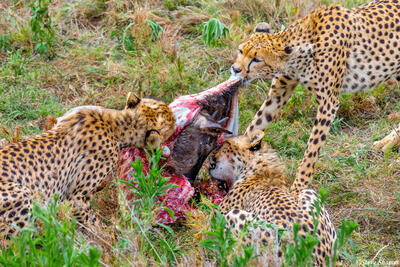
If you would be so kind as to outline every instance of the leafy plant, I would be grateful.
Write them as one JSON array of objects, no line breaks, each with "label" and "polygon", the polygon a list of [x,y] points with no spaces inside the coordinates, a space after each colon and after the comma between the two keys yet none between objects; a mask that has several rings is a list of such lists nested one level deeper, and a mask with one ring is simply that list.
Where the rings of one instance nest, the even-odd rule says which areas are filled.
[{"label": "leafy plant", "polygon": [[222,267],[227,266],[229,257],[228,257],[232,252],[234,248],[236,241],[232,234],[231,227],[227,227],[227,223],[225,217],[218,211],[216,211],[214,217],[213,215],[210,221],[210,226],[213,231],[204,231],[208,236],[208,238],[201,241],[199,245],[213,251],[216,255],[218,264]]},{"label": "leafy plant", "polygon": [[305,238],[299,235],[300,226],[299,223],[293,223],[293,243],[287,243],[287,246],[283,246],[284,255],[287,266],[312,266],[314,261],[312,253],[315,246],[318,244],[319,240],[316,234],[306,234]]},{"label": "leafy plant", "polygon": [[[13,238],[10,243],[8,249],[4,248],[0,254],[0,265],[5,266],[95,266],[100,266],[99,260],[101,253],[98,249],[84,244],[79,247],[75,245],[76,229],[76,220],[66,218],[61,221],[56,217],[61,207],[56,205],[58,198],[56,195],[53,200],[49,203],[47,208],[43,208],[36,203],[33,204],[32,217],[28,226],[22,229],[15,226],[19,231],[18,236]],[[38,228],[39,223],[42,227]]]},{"label": "leafy plant", "polygon": [[229,32],[229,28],[224,24],[217,19],[215,18],[211,18],[206,22],[202,23],[199,28],[199,33],[202,32],[202,39],[204,43],[208,46],[219,46],[221,43],[221,39],[226,37]]},{"label": "leafy plant", "polygon": [[313,229],[307,229],[307,232],[303,238],[299,233],[301,227],[299,223],[294,223],[292,232],[293,234],[293,242],[286,243],[288,244],[282,248],[284,253],[285,263],[289,266],[312,266],[315,260],[313,257],[313,252],[314,248],[320,240],[317,236],[317,230],[319,223],[319,219],[322,208],[327,196],[327,191],[321,188],[320,192],[320,196],[318,200],[314,202],[315,209],[312,213],[313,221]]},{"label": "leafy plant", "polygon": [[243,256],[239,255],[235,255],[233,265],[235,267],[242,267],[247,266],[250,261],[254,256],[254,247],[247,245],[245,246],[243,246],[243,250],[244,254]]},{"label": "leafy plant", "polygon": [[126,26],[123,32],[122,39],[122,43],[123,49],[127,52],[131,53],[135,53],[136,52],[136,48],[135,41],[133,35],[129,32],[128,31],[133,25],[134,27],[134,23],[131,23],[127,26]]},{"label": "leafy plant", "polygon": [[[162,149],[158,148],[154,150],[150,148],[150,153],[146,150],[146,154],[149,164],[149,169],[147,175],[143,170],[143,164],[141,160],[137,158],[135,162],[130,164],[135,171],[130,174],[136,179],[128,181],[120,181],[134,191],[136,199],[130,203],[133,209],[127,208],[130,212],[123,216],[125,223],[130,228],[134,228],[136,235],[138,232],[145,242],[140,242],[144,250],[152,252],[155,259],[160,263],[169,263],[173,264],[176,260],[176,254],[181,253],[174,241],[174,232],[172,228],[159,222],[154,222],[157,214],[160,210],[165,210],[172,218],[174,215],[173,211],[165,206],[160,199],[165,193],[166,190],[177,187],[175,184],[168,184],[170,177],[162,177],[163,167],[160,167],[160,161],[162,158]],[[159,230],[152,227],[154,225],[161,228]],[[166,230],[167,236],[163,233],[162,229]],[[120,246],[127,246],[123,241]]]},{"label": "leafy plant", "polygon": [[148,23],[152,30],[151,40],[154,41],[160,39],[160,33],[164,33],[164,31],[160,24],[153,20],[147,20],[146,22]]},{"label": "leafy plant", "polygon": [[177,246],[175,242],[175,237],[176,239],[175,233],[172,229],[172,228],[168,227],[168,231],[169,237],[167,237],[160,232],[159,231],[157,239],[161,252],[161,262],[167,262],[173,265],[177,260],[176,256],[181,254],[180,250]]},{"label": "leafy plant", "polygon": [[[133,54],[137,54],[138,50],[137,45],[135,38],[129,30],[131,28],[135,26],[135,22],[134,24],[133,22],[128,25],[125,28],[122,35],[122,46],[125,51],[130,53]],[[146,20],[152,31],[150,38],[150,40],[155,41],[160,39],[160,33],[164,32],[163,28],[157,22],[153,20]]]},{"label": "leafy plant", "polygon": [[345,245],[348,243],[351,247],[353,254],[355,250],[354,243],[350,240],[350,236],[358,227],[358,223],[349,220],[343,219],[341,223],[341,227],[337,229],[337,238],[334,245],[334,253],[333,258],[331,261],[331,266],[335,266],[336,263],[340,255],[342,255],[350,258],[354,263],[356,260],[351,254],[346,251]]},{"label": "leafy plant", "polygon": [[[222,267],[227,266],[247,266],[250,260],[254,258],[254,249],[251,245],[238,246],[240,243],[236,237],[232,232],[231,226],[228,226],[226,219],[217,209],[214,214],[211,214],[210,225],[211,231],[203,231],[208,237],[200,242],[199,245],[213,252],[216,256],[218,265]],[[249,229],[253,224],[249,222],[244,225],[244,226],[238,236],[239,240],[249,233]],[[243,255],[241,255],[241,248],[243,251]]]},{"label": "leafy plant", "polygon": [[31,29],[33,33],[32,40],[36,43],[33,49],[41,55],[53,56],[52,53],[53,53],[52,48],[54,44],[55,31],[54,30],[51,17],[49,16],[48,9],[49,5],[53,0],[33,0],[31,4],[30,4],[32,15],[30,22]]},{"label": "leafy plant", "polygon": [[170,177],[164,177],[160,174],[163,172],[163,167],[159,167],[159,163],[162,158],[162,151],[159,147],[155,151],[150,148],[151,156],[146,150],[146,154],[149,161],[149,170],[147,175],[143,171],[143,164],[141,160],[137,158],[135,162],[130,164],[135,171],[130,174],[136,179],[128,181],[121,180],[121,182],[127,185],[134,190],[134,194],[137,199],[132,202],[136,209],[140,209],[143,218],[146,218],[148,222],[153,218],[153,214],[155,214],[161,209],[167,211],[172,217],[174,212],[165,206],[160,202],[159,197],[165,195],[165,190],[178,187],[176,184],[168,184]]}]

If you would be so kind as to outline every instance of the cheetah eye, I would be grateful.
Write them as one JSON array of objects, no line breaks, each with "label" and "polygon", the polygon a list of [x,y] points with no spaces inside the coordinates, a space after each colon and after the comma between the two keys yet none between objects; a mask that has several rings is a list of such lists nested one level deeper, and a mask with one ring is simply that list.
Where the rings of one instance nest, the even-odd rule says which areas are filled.
[{"label": "cheetah eye", "polygon": [[250,152],[251,150],[252,152],[257,151],[261,149],[261,140],[259,143],[249,148]]},{"label": "cheetah eye", "polygon": [[252,60],[252,64],[253,62],[257,63],[262,62],[262,58],[260,57],[254,57]]},{"label": "cheetah eye", "polygon": [[291,54],[293,49],[291,48],[293,47],[285,47],[284,52],[287,54]]}]

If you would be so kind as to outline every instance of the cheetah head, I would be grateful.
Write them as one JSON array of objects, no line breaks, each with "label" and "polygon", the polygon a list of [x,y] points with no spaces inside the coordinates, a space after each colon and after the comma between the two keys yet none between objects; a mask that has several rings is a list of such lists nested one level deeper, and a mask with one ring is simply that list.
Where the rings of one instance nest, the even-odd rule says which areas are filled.
[{"label": "cheetah head", "polygon": [[159,146],[173,134],[175,130],[175,117],[168,105],[162,101],[148,98],[140,98],[132,93],[128,93],[125,110],[131,110],[138,113],[141,118],[143,118],[137,126],[135,131],[142,131],[138,135],[133,145],[138,148],[146,148],[149,144],[153,149]]},{"label": "cheetah head", "polygon": [[229,187],[230,187],[246,179],[246,177],[253,176],[258,176],[268,178],[283,178],[282,171],[282,167],[279,159],[274,150],[269,147],[266,143],[262,142],[264,134],[261,130],[253,130],[247,135],[230,138],[224,141],[221,147],[210,155],[209,160],[210,165],[209,172],[211,177],[220,180],[226,181]]},{"label": "cheetah head", "polygon": [[312,53],[313,49],[312,45],[293,46],[285,44],[280,37],[280,33],[271,33],[268,24],[264,23],[259,23],[255,29],[255,33],[242,43],[239,46],[237,58],[231,68],[231,78],[240,78],[245,84],[259,78],[266,79],[271,79],[282,73],[290,67],[290,65],[295,64],[297,58]]}]

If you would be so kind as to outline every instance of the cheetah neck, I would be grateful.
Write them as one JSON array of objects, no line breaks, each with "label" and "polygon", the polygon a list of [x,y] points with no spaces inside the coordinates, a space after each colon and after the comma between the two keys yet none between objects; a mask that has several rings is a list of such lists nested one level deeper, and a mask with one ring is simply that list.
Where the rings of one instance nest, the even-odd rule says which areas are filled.
[{"label": "cheetah neck", "polygon": [[242,182],[261,183],[267,186],[286,186],[286,182],[284,177],[282,164],[279,159],[275,154],[269,151],[266,153],[264,153],[253,158],[250,164],[243,169],[241,173],[236,180],[235,184]]},{"label": "cheetah neck", "polygon": [[315,20],[316,14],[318,10],[298,20],[291,25],[287,28],[272,35],[276,42],[279,42],[283,47],[290,46],[288,47],[298,46],[307,43],[312,43],[312,38],[315,27]]},{"label": "cheetah neck", "polygon": [[135,144],[135,142],[139,142],[139,140],[145,140],[140,136],[145,134],[143,129],[147,129],[147,125],[145,125],[146,120],[143,120],[138,112],[128,109],[123,110],[110,112],[104,112],[103,116],[105,121],[110,125],[112,131],[115,138],[120,144],[122,146],[137,145],[142,146],[142,144]]},{"label": "cheetah neck", "polygon": [[[313,34],[315,31],[314,27],[315,23],[313,14],[311,14],[299,20],[288,28],[274,34],[271,34],[270,41],[273,47],[279,51],[279,57],[283,57],[276,66],[276,71],[275,76],[282,75],[282,74],[293,78],[301,83],[306,83],[310,78],[312,67],[311,63],[313,58],[314,45]],[[290,51],[289,54],[281,54],[286,50]]]}]

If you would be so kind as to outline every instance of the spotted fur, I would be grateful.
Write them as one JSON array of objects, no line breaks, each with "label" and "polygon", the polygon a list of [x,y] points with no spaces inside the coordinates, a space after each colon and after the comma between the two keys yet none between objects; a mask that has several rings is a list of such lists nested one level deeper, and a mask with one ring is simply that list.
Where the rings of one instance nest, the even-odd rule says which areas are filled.
[{"label": "spotted fur", "polygon": [[[226,140],[218,151],[210,156],[210,167],[209,172],[212,177],[226,181],[231,188],[220,205],[222,213],[226,215],[227,220],[237,233],[247,221],[253,220],[254,217],[279,226],[280,228],[291,229],[294,222],[298,222],[300,226],[300,235],[304,237],[307,231],[312,233],[315,229],[312,214],[316,214],[315,202],[320,200],[312,189],[302,189],[296,198],[290,194],[289,187],[284,178],[282,164],[274,150],[262,141],[264,134],[261,130],[253,130],[247,135],[237,137]],[[326,210],[322,207],[316,234],[320,240],[313,252],[316,265],[325,265],[327,256],[332,259],[333,247],[337,235]],[[256,229],[261,242],[265,244],[276,244],[276,239],[271,231]],[[282,257],[282,253],[278,252],[278,256]]]},{"label": "spotted fur", "polygon": [[60,201],[68,201],[72,204],[74,215],[78,221],[87,226],[102,227],[101,223],[92,212],[89,201],[101,183],[105,182],[107,177],[113,169],[121,147],[128,146],[144,148],[149,144],[154,148],[158,146],[175,131],[175,117],[167,105],[163,102],[151,99],[141,99],[129,93],[126,109],[120,111],[101,109],[80,109],[64,118],[51,130],[37,136],[29,138],[20,142],[6,145],[0,149],[0,235],[2,239],[16,232],[10,224],[15,224],[21,228],[26,226],[33,200],[39,201],[51,199],[53,195],[58,194]]},{"label": "spotted fur", "polygon": [[239,46],[239,53],[235,62],[232,67],[233,76],[240,77],[246,82],[259,78],[272,79],[271,88],[267,98],[247,129],[246,133],[254,129],[264,130],[275,117],[278,109],[285,105],[299,83],[306,87],[313,93],[318,105],[318,111],[303,159],[297,171],[295,182],[292,186],[292,190],[298,190],[292,194],[298,196],[300,190],[306,188],[310,182],[315,162],[322,146],[325,142],[329,129],[334,119],[339,106],[339,94],[343,92],[355,92],[373,88],[392,77],[400,78],[400,0],[377,0],[353,9],[348,9],[338,5],[331,5],[317,10],[297,21],[285,30],[272,34],[265,30],[265,24],[252,36]]},{"label": "spotted fur", "polygon": [[385,152],[390,148],[396,148],[400,147],[400,123],[396,129],[395,129],[390,133],[382,139],[373,143],[373,148],[376,150],[380,150],[384,152]]}]

